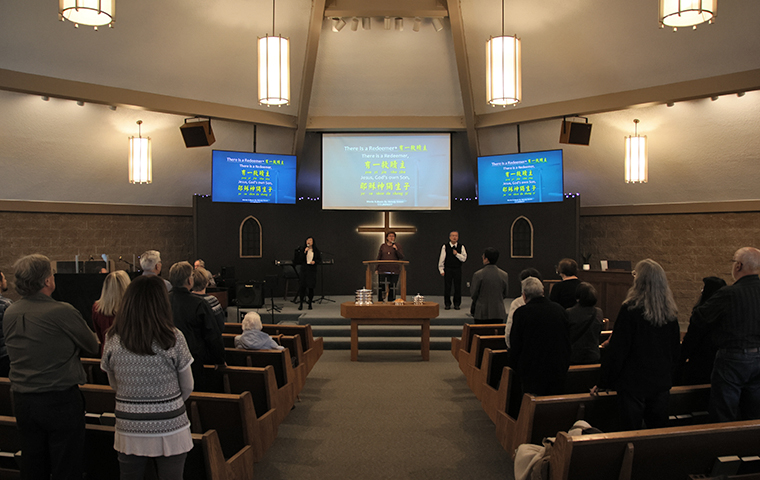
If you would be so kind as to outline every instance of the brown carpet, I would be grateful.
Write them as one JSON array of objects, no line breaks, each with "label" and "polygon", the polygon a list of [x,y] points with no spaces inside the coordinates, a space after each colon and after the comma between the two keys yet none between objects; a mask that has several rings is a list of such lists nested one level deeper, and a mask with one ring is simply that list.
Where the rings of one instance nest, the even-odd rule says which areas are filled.
[{"label": "brown carpet", "polygon": [[309,376],[299,402],[279,428],[277,439],[262,461],[254,466],[255,480],[328,479],[513,479],[511,460],[496,439],[494,426],[471,391],[450,352],[432,350],[430,362],[423,362],[417,351],[360,351],[358,362],[350,362],[348,350],[326,350]]}]

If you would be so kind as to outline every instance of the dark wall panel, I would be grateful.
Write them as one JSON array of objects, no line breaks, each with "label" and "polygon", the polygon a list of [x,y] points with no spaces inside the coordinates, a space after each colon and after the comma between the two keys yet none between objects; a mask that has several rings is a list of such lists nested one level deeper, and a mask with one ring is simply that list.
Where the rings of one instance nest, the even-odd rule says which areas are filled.
[{"label": "dark wall panel", "polygon": [[[281,273],[274,260],[291,260],[295,249],[309,236],[313,236],[324,257],[335,259],[335,265],[324,267],[325,294],[348,295],[364,285],[364,267],[361,261],[375,259],[383,237],[381,233],[365,234],[356,231],[359,226],[383,226],[383,213],[363,211],[323,211],[319,201],[300,201],[293,205],[248,205],[212,202],[208,196],[197,196],[194,201],[197,247],[196,257],[203,258],[210,269],[216,273],[224,266],[235,266],[237,280],[258,280]],[[502,253],[498,265],[510,274],[510,296],[519,296],[518,273],[529,265],[538,268],[546,279],[557,278],[553,268],[562,257],[578,258],[578,217],[579,199],[574,197],[558,203],[479,207],[476,201],[454,201],[449,212],[392,212],[390,226],[412,226],[417,228],[417,233],[397,235],[409,262],[408,294],[442,295],[442,280],[436,267],[441,246],[448,238],[449,230],[459,229],[461,242],[467,247],[468,257],[463,270],[463,282],[469,281],[473,273],[482,266],[481,253],[487,246],[494,246]],[[534,259],[510,259],[510,225],[520,216],[528,217],[534,228]],[[239,259],[239,226],[248,215],[256,217],[262,225],[263,258],[259,259]]]}]

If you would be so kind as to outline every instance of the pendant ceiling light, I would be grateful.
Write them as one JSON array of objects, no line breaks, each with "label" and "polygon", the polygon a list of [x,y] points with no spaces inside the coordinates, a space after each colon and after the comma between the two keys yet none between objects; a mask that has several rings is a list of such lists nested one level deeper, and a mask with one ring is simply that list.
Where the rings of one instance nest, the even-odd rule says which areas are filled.
[{"label": "pendant ceiling light", "polygon": [[289,104],[290,90],[289,55],[289,39],[279,35],[275,36],[275,4],[273,0],[273,36],[258,37],[258,96],[260,104],[281,106]]},{"label": "pendant ceiling light", "polygon": [[707,22],[712,23],[717,13],[717,0],[660,0],[659,5],[659,20],[662,27],[672,27],[675,31],[680,27],[693,27],[695,30],[697,25]]},{"label": "pendant ceiling light", "polygon": [[149,137],[141,137],[141,128],[142,120],[138,120],[138,137],[129,137],[130,150],[129,155],[129,180],[131,184],[140,183],[146,183],[150,184],[152,181],[152,165],[151,142]]},{"label": "pendant ceiling light", "polygon": [[625,177],[626,183],[646,183],[648,180],[648,164],[647,137],[638,135],[637,130],[637,126],[640,121],[634,118],[635,130],[634,136],[626,136]]},{"label": "pendant ceiling light", "polygon": [[486,43],[486,78],[487,100],[490,105],[495,106],[499,105],[505,107],[509,105],[515,105],[521,101],[521,43],[517,35],[509,36],[504,34],[505,5],[503,0],[502,7],[502,29],[501,36],[491,37]]},{"label": "pendant ceiling light", "polygon": [[115,19],[115,0],[59,0],[59,17],[61,21],[68,20],[74,23],[77,29],[80,24],[83,25],[93,26],[96,31],[99,26],[106,26],[113,27],[113,23]]}]

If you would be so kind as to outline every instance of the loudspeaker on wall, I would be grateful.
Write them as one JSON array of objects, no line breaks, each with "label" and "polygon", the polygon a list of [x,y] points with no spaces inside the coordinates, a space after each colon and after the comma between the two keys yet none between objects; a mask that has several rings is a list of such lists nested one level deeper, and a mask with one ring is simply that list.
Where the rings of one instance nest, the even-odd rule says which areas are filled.
[{"label": "loudspeaker on wall", "polygon": [[215,137],[211,127],[210,120],[205,120],[187,123],[186,119],[186,123],[180,126],[181,132],[187,148],[213,145],[215,141]]},{"label": "loudspeaker on wall", "polygon": [[589,145],[590,141],[590,136],[592,124],[586,123],[575,122],[563,120],[560,135],[559,143],[581,145]]},{"label": "loudspeaker on wall", "polygon": [[236,286],[236,298],[238,307],[255,308],[259,308],[264,305],[263,282],[250,281],[248,282],[238,282]]}]

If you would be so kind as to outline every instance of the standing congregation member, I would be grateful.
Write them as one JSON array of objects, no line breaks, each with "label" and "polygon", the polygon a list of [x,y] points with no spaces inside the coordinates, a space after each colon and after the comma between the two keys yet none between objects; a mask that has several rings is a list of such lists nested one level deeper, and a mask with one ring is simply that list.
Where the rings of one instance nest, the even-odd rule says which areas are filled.
[{"label": "standing congregation member", "polygon": [[566,311],[559,305],[544,297],[544,287],[541,281],[534,277],[527,277],[521,284],[525,305],[517,309],[514,315],[510,338],[510,359],[521,381],[523,392],[538,395],[550,395],[562,393],[569,364],[571,349],[568,332]]},{"label": "standing congregation member", "polygon": [[2,271],[0,271],[0,377],[7,377],[10,369],[10,362],[4,338],[2,325],[4,313],[7,308],[13,302],[2,294],[8,290],[8,286],[6,278]]},{"label": "standing congregation member", "polygon": [[[399,264],[378,264],[377,268],[379,288],[379,302],[386,300],[386,285],[388,289],[387,294],[387,301],[392,302],[395,300],[396,285],[398,281],[401,268]],[[376,260],[404,260],[404,255],[400,245],[396,243],[396,236],[395,232],[388,232],[384,243],[380,246]]]},{"label": "standing congregation member", "polygon": [[[622,430],[636,430],[642,428],[642,421],[646,428],[658,428],[666,426],[668,418],[669,391],[672,385],[672,376],[679,357],[680,331],[677,314],[677,308],[663,268],[650,258],[639,262],[633,271],[634,281],[619,311],[601,366],[599,388],[614,388],[617,392],[619,415]],[[597,394],[599,389],[595,385],[592,389],[592,394]]]},{"label": "standing congregation member", "polygon": [[221,331],[219,332],[224,332],[224,325],[226,321],[226,315],[222,306],[218,299],[214,295],[207,294],[206,290],[209,284],[210,273],[204,267],[198,267],[193,270],[192,276],[193,282],[191,289],[192,293],[204,299],[210,306]]},{"label": "standing congregation member", "polygon": [[208,279],[208,286],[213,287],[217,287],[214,277],[212,273],[207,269],[206,268],[205,261],[201,259],[196,259],[198,260],[195,260],[193,265],[195,269],[202,268],[206,269]]},{"label": "standing congregation member", "polygon": [[582,281],[576,290],[576,296],[578,303],[567,310],[570,342],[572,351],[570,359],[570,365],[595,364],[600,362],[600,352],[599,348],[601,332],[603,325],[603,311],[597,306],[597,292],[591,284]]},{"label": "standing congregation member", "polygon": [[499,251],[492,247],[487,247],[482,256],[483,268],[474,273],[472,280],[471,292],[473,315],[477,323],[491,323],[495,324],[504,323],[507,317],[506,309],[504,305],[504,300],[507,296],[508,290],[508,274],[496,266],[499,256]]},{"label": "standing congregation member", "polygon": [[[157,276],[161,273],[162,267],[162,263],[159,251],[153,250],[149,250],[140,255],[139,259],[140,265],[143,271],[142,275],[149,276]],[[172,284],[168,281],[164,279],[164,283],[169,293],[172,289]]]},{"label": "standing congregation member", "polygon": [[570,308],[574,306],[576,302],[576,290],[580,282],[577,276],[578,266],[575,260],[568,258],[563,258],[558,265],[558,273],[563,280],[559,283],[555,284],[552,288],[549,297],[549,299],[560,304],[564,308]]},{"label": "standing congregation member", "polygon": [[110,386],[116,391],[114,448],[118,453],[121,480],[142,480],[149,461],[155,462],[158,478],[168,480],[182,480],[186,455],[193,447],[190,425],[185,409],[185,403],[194,388],[191,367],[193,360],[183,334],[173,325],[172,314],[166,289],[158,278],[142,276],[136,279],[130,284],[124,296],[124,300],[112,327],[108,332],[101,362],[102,369],[107,372]]},{"label": "standing congregation member", "polygon": [[98,354],[99,347],[96,335],[90,330],[81,314],[72,305],[54,300],[51,296],[56,286],[50,261],[46,256],[35,254],[20,258],[14,265],[16,290],[23,298],[8,307],[3,318],[3,330],[11,365],[9,375],[22,451],[22,478],[29,479],[62,479],[81,480],[84,468],[85,424],[83,397],[77,385],[86,383],[86,376],[80,361],[80,355],[94,356]]},{"label": "standing congregation member", "polygon": [[314,241],[313,237],[307,237],[303,245],[296,249],[294,253],[293,264],[300,265],[299,280],[299,289],[297,294],[300,298],[299,310],[303,310],[304,297],[308,294],[308,309],[311,310],[317,278],[317,265],[322,263],[321,253]]},{"label": "standing congregation member", "polygon": [[105,333],[112,325],[117,311],[121,303],[122,298],[130,282],[130,278],[126,271],[122,270],[118,270],[107,275],[103,284],[100,298],[93,304],[92,311],[92,319],[95,331],[101,344],[101,354],[105,338]]},{"label": "standing congregation member", "polygon": [[220,380],[214,372],[203,368],[204,364],[214,365],[218,368],[225,365],[224,346],[219,325],[208,303],[201,297],[190,293],[193,277],[193,268],[188,261],[174,263],[170,270],[170,277],[173,288],[169,295],[174,325],[183,333],[193,358],[192,373],[197,391],[213,392],[221,390]]},{"label": "standing congregation member", "polygon": [[[517,309],[525,304],[524,296],[520,295],[511,302],[505,326],[505,342],[508,348],[510,348],[510,333],[513,322],[513,315]],[[534,268],[528,268],[521,271],[519,276],[520,282],[529,277],[534,277],[541,281],[542,281],[542,277],[539,271]]]},{"label": "standing congregation member", "polygon": [[760,250],[752,247],[745,247],[736,251],[732,259],[732,276],[735,281],[732,285],[721,288],[703,305],[694,309],[693,321],[707,322],[715,325],[714,338],[718,350],[712,368],[711,385],[710,412],[714,421],[721,422],[740,420],[760,419],[760,277]]},{"label": "standing congregation member", "polygon": [[449,241],[442,246],[439,258],[438,268],[441,275],[444,279],[444,300],[445,310],[450,310],[452,302],[450,297],[453,289],[453,305],[455,310],[459,310],[461,303],[461,292],[462,264],[466,261],[467,257],[465,246],[459,243],[459,235],[458,231],[451,231],[449,237]]}]

